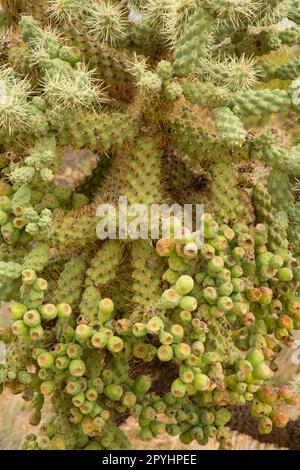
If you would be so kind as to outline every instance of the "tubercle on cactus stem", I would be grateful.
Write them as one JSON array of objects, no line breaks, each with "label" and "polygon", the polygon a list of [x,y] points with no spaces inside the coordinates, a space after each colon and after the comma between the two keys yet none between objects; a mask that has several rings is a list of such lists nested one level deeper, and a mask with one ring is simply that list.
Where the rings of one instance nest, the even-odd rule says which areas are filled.
[{"label": "tubercle on cactus stem", "polygon": [[[149,441],[165,432],[187,445],[194,441],[204,446],[212,436],[224,450],[230,448],[230,406],[248,406],[263,436],[288,424],[285,407],[297,403],[298,379],[277,389],[274,377],[280,347],[293,344],[293,331],[300,329],[299,270],[299,211],[297,195],[299,148],[297,134],[287,116],[298,117],[300,101],[299,60],[292,46],[299,44],[299,8],[296,2],[263,2],[211,0],[128,2],[85,2],[52,0],[48,2],[2,2],[0,20],[0,90],[0,299],[10,303],[10,326],[0,331],[0,337],[7,345],[6,360],[0,369],[0,383],[31,401],[33,412],[30,422],[38,427],[44,413],[44,401],[51,402],[53,415],[22,442],[21,449],[128,449],[131,445],[119,425],[124,416],[132,415],[138,420],[140,440]],[[175,238],[176,218],[171,218],[172,235],[156,240],[98,240],[96,207],[108,201],[115,204],[121,194],[127,196],[130,204],[152,204],[176,202],[205,203],[206,211],[203,217],[204,245],[198,246],[195,233],[186,231],[183,241]],[[64,163],[65,146],[75,151],[93,151],[98,164],[74,187],[56,177]],[[278,115],[284,122],[274,133],[267,124]],[[295,23],[283,30],[275,25],[285,16]],[[282,44],[290,48],[282,62]],[[286,136],[286,127],[293,128],[290,140]],[[15,34],[11,36],[7,26],[12,26]]]}]

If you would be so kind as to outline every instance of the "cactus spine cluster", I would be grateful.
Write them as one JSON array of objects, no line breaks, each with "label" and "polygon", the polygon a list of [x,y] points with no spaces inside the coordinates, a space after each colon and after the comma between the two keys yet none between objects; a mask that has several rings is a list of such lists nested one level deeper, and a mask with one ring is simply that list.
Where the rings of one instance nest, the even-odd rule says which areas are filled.
[{"label": "cactus spine cluster", "polygon": [[[296,190],[300,173],[300,144],[296,129],[300,108],[300,59],[296,57],[300,40],[300,9],[298,1],[204,0],[48,0],[42,1],[0,0],[0,300],[9,303],[9,323],[0,330],[0,338],[6,344],[5,362],[0,367],[0,386],[17,393],[32,404],[31,424],[38,427],[37,433],[26,436],[21,445],[22,450],[107,449],[129,449],[131,445],[119,425],[130,415],[138,419],[140,440],[150,441],[163,432],[179,437],[183,444],[198,443],[204,446],[212,436],[219,442],[221,449],[230,449],[230,405],[248,405],[262,435],[288,424],[286,406],[297,403],[298,380],[293,388],[275,385],[276,359],[282,345],[293,346],[293,332],[300,329],[300,208]],[[205,203],[203,218],[204,241],[201,245],[197,231],[179,230],[179,218],[169,217],[170,235],[142,240],[97,239],[97,206],[117,203],[120,196],[127,196],[129,204]],[[81,151],[94,154],[97,162],[90,174],[74,185],[57,180],[67,151],[72,151],[74,161]],[[277,50],[287,50],[285,63],[274,64]],[[51,403],[51,415],[43,419],[44,402]],[[289,125],[294,139],[282,135]]]}]

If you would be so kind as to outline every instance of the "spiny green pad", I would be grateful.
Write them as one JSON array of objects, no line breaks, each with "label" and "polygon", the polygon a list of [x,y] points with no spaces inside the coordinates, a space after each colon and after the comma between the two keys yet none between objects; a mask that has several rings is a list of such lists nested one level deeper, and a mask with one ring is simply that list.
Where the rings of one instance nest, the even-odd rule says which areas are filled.
[{"label": "spiny green pad", "polygon": [[87,276],[86,281],[87,285],[91,284],[98,288],[102,287],[117,277],[117,268],[121,261],[122,253],[122,247],[118,241],[113,240],[109,240],[104,242],[95,256],[92,260],[90,266],[87,270],[86,275]]},{"label": "spiny green pad", "polygon": [[50,258],[50,250],[47,244],[40,243],[31,250],[29,254],[25,256],[24,261],[24,267],[31,269],[32,269],[38,272],[43,270]]},{"label": "spiny green pad", "polygon": [[250,199],[247,194],[238,187],[238,182],[237,173],[232,166],[230,167],[224,163],[217,163],[212,168],[212,172],[213,178],[211,187],[212,195],[212,206],[215,213],[223,219],[225,223],[242,221],[247,224],[252,222],[254,219],[253,211]]},{"label": "spiny green pad", "polygon": [[55,300],[57,303],[62,302],[66,302],[71,305],[77,304],[80,299],[83,287],[84,282],[84,278],[86,270],[86,264],[84,260],[80,257],[75,256],[67,263],[59,278],[56,291]]},{"label": "spiny green pad", "polygon": [[161,293],[160,285],[163,268],[163,264],[160,257],[157,254],[155,250],[147,240],[133,244],[131,253],[132,259],[131,263],[133,268],[132,277],[133,283],[131,288],[133,296],[132,297],[134,308],[133,312],[130,318],[134,318],[135,322],[141,319],[146,319],[150,316]]},{"label": "spiny green pad", "polygon": [[236,114],[241,116],[254,115],[259,116],[267,114],[274,113],[281,111],[287,111],[291,106],[291,101],[288,93],[284,90],[272,90],[266,89],[264,90],[248,91],[237,93],[234,100],[234,106],[233,110]]},{"label": "spiny green pad", "polygon": [[196,72],[201,66],[201,59],[205,56],[207,47],[209,40],[209,34],[213,25],[213,17],[200,7],[190,18],[183,35],[178,42],[174,54],[175,61],[174,62],[174,71],[177,76],[186,76],[190,73]]},{"label": "spiny green pad", "polygon": [[226,145],[231,146],[240,146],[244,143],[247,133],[243,125],[239,119],[235,116],[229,108],[224,107],[218,109],[216,120],[217,131],[221,141]]},{"label": "spiny green pad", "polygon": [[128,204],[137,204],[142,203],[147,205],[160,202],[160,159],[155,141],[151,138],[138,138],[130,153],[130,157],[126,162],[125,171],[121,178],[122,188],[128,199]]},{"label": "spiny green pad", "polygon": [[98,289],[92,286],[89,286],[84,290],[79,308],[82,315],[87,319],[91,321],[95,319],[96,319],[98,311],[98,305],[101,297]]}]

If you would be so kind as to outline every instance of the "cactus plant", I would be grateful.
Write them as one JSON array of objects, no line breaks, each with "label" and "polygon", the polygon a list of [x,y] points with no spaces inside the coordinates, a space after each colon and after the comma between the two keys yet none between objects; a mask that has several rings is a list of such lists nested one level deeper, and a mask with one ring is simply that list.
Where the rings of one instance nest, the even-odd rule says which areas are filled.
[{"label": "cactus plant", "polygon": [[[276,388],[276,360],[282,345],[293,345],[294,330],[300,329],[300,243],[299,238],[300,214],[296,188],[299,175],[299,141],[281,138],[291,121],[299,119],[299,59],[294,55],[282,65],[268,61],[268,53],[300,45],[298,1],[202,0],[97,1],[57,0],[34,2],[0,0],[0,32],[0,300],[9,302],[9,324],[0,331],[0,338],[6,345],[5,360],[0,367],[0,385],[30,400],[34,411],[31,423],[40,428],[22,441],[21,449],[79,450],[128,449],[131,444],[119,425],[130,415],[138,420],[140,440],[150,441],[164,431],[188,445],[193,441],[204,446],[212,436],[224,450],[231,448],[230,431],[231,410],[244,406],[256,423],[256,429],[264,436],[287,425],[286,406],[297,403],[297,386]],[[104,223],[96,208],[107,203],[117,218],[123,214],[117,202],[125,195],[130,205],[145,206],[148,217],[153,204],[205,203],[205,211],[201,219],[204,241],[196,229],[180,226],[179,218],[170,213],[158,227],[168,235],[145,230],[143,239],[125,236],[100,241],[97,224]],[[76,159],[79,150],[94,152],[98,164],[75,189],[69,182],[56,179],[68,148]],[[51,402],[51,414],[44,423],[44,401]],[[131,228],[140,229],[144,220],[137,221],[130,215]],[[282,88],[270,88],[269,82],[279,78]],[[279,22],[286,17],[294,23],[285,27]],[[272,126],[281,117],[283,124]],[[119,218],[115,228],[121,231]]]}]

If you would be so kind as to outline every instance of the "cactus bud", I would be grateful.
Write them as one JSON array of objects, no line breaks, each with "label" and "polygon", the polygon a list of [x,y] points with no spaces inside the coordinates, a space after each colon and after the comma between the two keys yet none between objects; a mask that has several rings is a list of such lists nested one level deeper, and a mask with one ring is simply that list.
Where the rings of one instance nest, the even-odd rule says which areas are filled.
[{"label": "cactus bud", "polygon": [[85,395],[83,391],[81,391],[72,397],[72,402],[74,405],[75,406],[79,408],[84,404],[85,400]]},{"label": "cactus bud", "polygon": [[250,362],[253,367],[255,367],[264,361],[264,356],[262,352],[262,351],[256,348],[257,349],[253,349],[247,354],[246,359],[246,360]]},{"label": "cactus bud", "polygon": [[145,393],[149,390],[151,386],[151,382],[150,378],[144,375],[139,375],[135,380],[133,386],[133,390],[137,392],[135,393]]},{"label": "cactus bud", "polygon": [[270,434],[272,431],[273,425],[272,421],[269,417],[265,416],[262,417],[258,419],[258,427],[259,433],[264,435],[266,434]]},{"label": "cactus bud", "polygon": [[170,284],[175,284],[177,280],[179,277],[179,273],[171,269],[167,269],[164,274],[163,273],[162,279]]},{"label": "cactus bud", "polygon": [[35,281],[33,286],[35,290],[40,292],[41,291],[45,291],[47,288],[48,284],[46,280],[42,278],[37,278]]},{"label": "cactus bud", "polygon": [[75,378],[71,377],[67,379],[66,391],[71,395],[77,395],[81,390],[80,383]]},{"label": "cactus bud", "polygon": [[135,394],[133,392],[129,391],[127,392],[125,392],[122,397],[122,404],[128,408],[130,408],[134,406],[136,402],[137,399]]},{"label": "cactus bud", "polygon": [[258,379],[261,380],[267,380],[272,378],[273,376],[273,372],[268,365],[263,362],[262,362],[254,366],[253,372],[253,376]]},{"label": "cactus bud", "polygon": [[106,298],[99,301],[99,312],[98,319],[100,323],[104,323],[109,320],[112,316],[113,311],[114,309],[114,305],[111,299]]},{"label": "cactus bud", "polygon": [[57,369],[62,370],[67,369],[70,363],[70,359],[66,356],[59,356],[55,361],[55,365]]},{"label": "cactus bud", "polygon": [[196,373],[194,377],[193,384],[197,391],[204,391],[208,389],[210,384],[210,380],[208,376],[199,372],[200,373]]},{"label": "cactus bud", "polygon": [[81,357],[82,353],[82,348],[78,345],[74,343],[69,343],[66,350],[66,353],[70,359],[78,359]]},{"label": "cactus bud", "polygon": [[281,385],[283,386],[280,386],[278,394],[280,398],[284,400],[287,404],[292,405],[296,405],[299,401],[299,396],[292,390],[287,386],[285,385]]},{"label": "cactus bud", "polygon": [[198,252],[198,247],[196,243],[194,242],[190,242],[185,245],[184,244],[183,252],[184,256],[189,259],[192,259],[196,257]]},{"label": "cactus bud", "polygon": [[173,343],[173,338],[172,334],[167,332],[163,330],[162,329],[159,333],[159,340],[161,344],[165,345],[169,345]]},{"label": "cactus bud", "polygon": [[30,285],[34,284],[34,283],[36,279],[36,274],[34,270],[30,269],[27,269],[22,272],[22,280],[25,285]]},{"label": "cactus bud", "polygon": [[53,380],[50,380],[42,382],[40,386],[40,390],[42,394],[48,396],[46,395],[51,395],[55,390],[56,386],[55,382]]},{"label": "cactus bud", "polygon": [[193,371],[191,367],[185,366],[181,365],[183,366],[180,366],[179,376],[183,383],[187,384],[192,383],[194,379],[194,375]]}]

